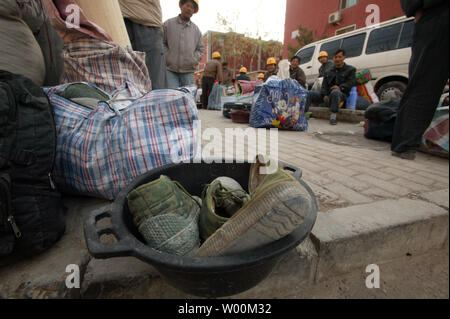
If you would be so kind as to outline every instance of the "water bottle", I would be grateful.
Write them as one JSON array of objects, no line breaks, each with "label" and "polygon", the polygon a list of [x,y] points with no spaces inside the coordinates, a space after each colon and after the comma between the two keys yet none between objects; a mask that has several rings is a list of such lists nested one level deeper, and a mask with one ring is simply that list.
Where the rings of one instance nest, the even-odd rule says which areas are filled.
[{"label": "water bottle", "polygon": [[355,111],[356,110],[356,106],[358,95],[356,87],[353,87],[347,100],[346,107],[349,110]]}]

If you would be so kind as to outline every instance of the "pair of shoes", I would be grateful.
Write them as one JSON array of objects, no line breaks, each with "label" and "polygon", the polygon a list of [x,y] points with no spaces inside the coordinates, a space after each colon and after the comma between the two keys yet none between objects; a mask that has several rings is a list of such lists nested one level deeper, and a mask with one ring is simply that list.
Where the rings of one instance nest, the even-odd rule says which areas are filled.
[{"label": "pair of shoes", "polygon": [[157,180],[142,186],[130,192],[127,198],[129,209],[133,217],[134,223],[145,240],[150,247],[165,253],[182,256],[191,255],[200,247],[200,243],[198,223],[200,213],[201,203],[200,199],[192,196],[178,183],[171,180],[167,176],[162,176]]},{"label": "pair of shoes", "polygon": [[[194,255],[198,257],[227,256],[243,252],[260,247],[284,237],[300,226],[312,211],[313,203],[309,193],[292,175],[279,168],[273,174],[265,174],[264,170],[268,169],[270,165],[270,159],[258,159],[251,167],[249,181],[249,190],[251,198],[241,209],[230,218],[207,239]],[[202,213],[211,216],[209,209],[202,209]],[[210,199],[206,196],[204,202],[208,203]]]},{"label": "pair of shoes", "polygon": [[407,160],[415,160],[416,158],[416,151],[412,150],[408,150],[410,151],[400,152],[396,152],[392,151],[392,156]]}]

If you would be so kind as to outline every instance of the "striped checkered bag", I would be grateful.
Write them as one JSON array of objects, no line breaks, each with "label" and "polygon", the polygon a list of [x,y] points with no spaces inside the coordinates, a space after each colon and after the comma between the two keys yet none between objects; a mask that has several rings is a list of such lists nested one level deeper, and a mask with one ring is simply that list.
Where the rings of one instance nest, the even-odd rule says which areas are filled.
[{"label": "striped checkered bag", "polygon": [[148,69],[145,62],[145,53],[133,51],[131,47],[122,48],[121,46],[102,40],[85,38],[66,44],[63,48],[64,71],[63,78],[63,83],[82,82],[86,82],[94,84],[106,92],[111,93],[123,86],[126,81],[131,82],[141,93],[146,94],[151,90],[151,83]]},{"label": "striped checkered bag", "polygon": [[[80,105],[61,96],[69,84],[45,89],[54,110],[57,135],[57,151],[55,167],[55,178],[58,185],[64,192],[103,198],[113,200],[124,187],[137,177],[153,169],[170,163],[191,160],[199,149],[198,132],[198,113],[194,99],[191,93],[175,90],[155,90],[143,96],[130,82],[123,87],[115,92],[107,102],[99,102],[94,110]],[[83,83],[94,88],[91,84]]]}]

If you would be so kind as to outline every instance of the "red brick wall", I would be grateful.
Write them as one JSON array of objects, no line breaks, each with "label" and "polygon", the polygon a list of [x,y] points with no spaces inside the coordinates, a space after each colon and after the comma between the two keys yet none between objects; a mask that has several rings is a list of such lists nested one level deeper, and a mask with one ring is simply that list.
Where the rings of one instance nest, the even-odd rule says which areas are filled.
[{"label": "red brick wall", "polygon": [[342,10],[342,20],[339,25],[328,24],[328,18],[330,14],[339,10],[339,6],[340,0],[287,0],[285,28],[284,48],[283,57],[287,59],[288,55],[287,47],[288,43],[298,46],[296,40],[292,38],[292,32],[298,29],[298,25],[300,24],[314,31],[314,36],[318,41],[324,35],[330,37],[335,35],[336,30],[348,26],[356,24],[356,29],[362,28],[366,26],[366,20],[370,13],[366,13],[367,6],[374,3],[380,7],[380,22],[387,21],[394,17],[400,17],[404,15],[399,0],[359,0],[355,6]]}]

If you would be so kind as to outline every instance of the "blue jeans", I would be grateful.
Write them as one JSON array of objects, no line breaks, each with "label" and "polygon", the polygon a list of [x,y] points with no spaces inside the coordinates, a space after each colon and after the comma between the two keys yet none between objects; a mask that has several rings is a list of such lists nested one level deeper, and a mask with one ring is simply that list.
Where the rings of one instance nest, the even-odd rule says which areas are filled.
[{"label": "blue jeans", "polygon": [[167,76],[168,88],[171,89],[177,89],[177,88],[186,86],[190,86],[194,85],[194,73],[181,73],[173,72],[169,70],[167,70]]}]

